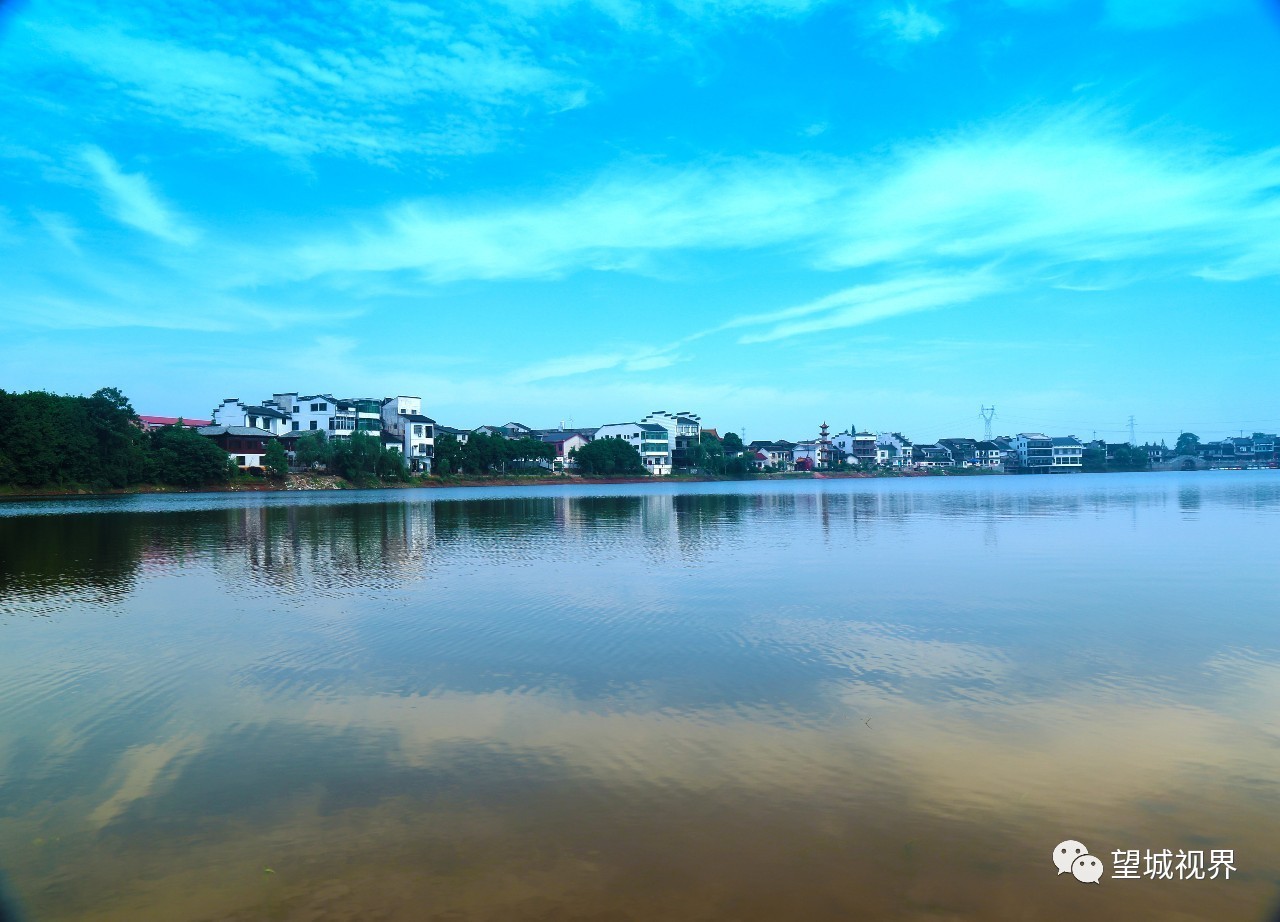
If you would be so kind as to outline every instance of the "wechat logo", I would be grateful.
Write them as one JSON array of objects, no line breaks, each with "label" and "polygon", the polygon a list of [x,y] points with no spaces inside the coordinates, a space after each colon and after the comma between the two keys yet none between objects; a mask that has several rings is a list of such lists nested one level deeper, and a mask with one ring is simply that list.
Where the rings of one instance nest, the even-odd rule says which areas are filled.
[{"label": "wechat logo", "polygon": [[1065,840],[1055,847],[1053,854],[1053,861],[1058,870],[1058,874],[1071,873],[1079,882],[1097,884],[1105,872],[1105,864],[1095,856],[1089,854],[1087,847],[1077,840]]}]

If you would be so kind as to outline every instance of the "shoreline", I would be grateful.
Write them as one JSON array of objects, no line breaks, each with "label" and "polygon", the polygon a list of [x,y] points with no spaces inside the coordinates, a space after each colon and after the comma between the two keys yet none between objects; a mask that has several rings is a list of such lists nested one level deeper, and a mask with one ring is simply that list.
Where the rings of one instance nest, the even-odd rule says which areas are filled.
[{"label": "shoreline", "polygon": [[[977,470],[963,473],[937,471],[898,471],[870,473],[861,471],[760,473],[743,478],[701,474],[676,475],[660,477],[630,475],[621,477],[588,477],[573,475],[467,477],[463,476],[388,483],[352,483],[335,475],[291,474],[282,482],[264,480],[195,487],[181,487],[158,484],[138,484],[125,488],[94,490],[88,487],[76,486],[23,491],[0,489],[0,502],[25,500],[64,499],[161,494],[203,494],[257,492],[267,493],[360,490],[384,490],[539,486],[695,483],[857,479],[886,479],[932,477],[959,477],[1018,476],[1005,472]],[[1159,471],[1096,471],[1079,473],[1113,474],[1120,473],[1163,473]]]},{"label": "shoreline", "polygon": [[82,486],[54,487],[25,491],[0,490],[0,500],[60,499],[163,494],[199,494],[261,492],[265,493],[361,490],[381,490],[540,486],[741,482],[791,480],[860,479],[942,476],[987,476],[986,473],[960,475],[926,472],[872,473],[850,471],[846,472],[795,472],[758,474],[745,478],[698,474],[659,477],[630,475],[619,477],[589,477],[573,475],[467,477],[432,478],[419,481],[383,483],[352,483],[334,475],[313,475],[291,474],[281,483],[268,480],[188,487],[157,484],[137,484],[129,487],[98,490]]}]

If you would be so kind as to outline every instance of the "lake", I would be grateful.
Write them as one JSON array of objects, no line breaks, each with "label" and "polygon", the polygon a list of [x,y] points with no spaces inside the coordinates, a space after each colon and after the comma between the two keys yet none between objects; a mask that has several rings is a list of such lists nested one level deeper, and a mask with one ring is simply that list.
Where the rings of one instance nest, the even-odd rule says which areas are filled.
[{"label": "lake", "polygon": [[[0,503],[0,866],[31,920],[959,920],[1272,920],[1280,899],[1280,472],[1046,476],[160,496]],[[1076,839],[1105,864],[1097,886],[1056,870],[1054,849]]]}]

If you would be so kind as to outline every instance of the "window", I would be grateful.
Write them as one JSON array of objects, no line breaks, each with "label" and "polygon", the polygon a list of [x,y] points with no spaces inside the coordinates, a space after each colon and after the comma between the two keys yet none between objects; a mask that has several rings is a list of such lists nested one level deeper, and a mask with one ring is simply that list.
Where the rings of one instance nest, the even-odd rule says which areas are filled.
[{"label": "window", "polygon": [[236,455],[236,461],[237,465],[242,466],[246,466],[246,457],[243,455]]},{"label": "window", "polygon": [[408,413],[407,409],[403,408],[399,409],[399,411],[400,415],[407,415]]},{"label": "window", "polygon": [[[300,421],[292,421],[291,427],[293,431],[298,431],[300,428]],[[312,425],[314,428],[314,421]]]},{"label": "window", "polygon": [[252,427],[258,427],[258,417],[254,416],[249,416],[249,425]]},{"label": "window", "polygon": [[294,405],[293,407],[292,405],[292,413],[298,413],[300,409],[298,405]]},{"label": "window", "polygon": [[318,421],[312,419],[309,424],[310,430],[318,430]]}]

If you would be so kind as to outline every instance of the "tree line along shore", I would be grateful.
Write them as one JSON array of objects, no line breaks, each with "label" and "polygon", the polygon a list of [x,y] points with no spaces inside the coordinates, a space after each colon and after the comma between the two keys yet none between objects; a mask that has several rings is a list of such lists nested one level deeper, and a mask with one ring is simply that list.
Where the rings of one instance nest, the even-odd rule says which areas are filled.
[{"label": "tree line along shore", "polygon": [[[653,482],[635,447],[620,439],[593,440],[574,452],[575,471],[554,473],[547,468],[553,447],[538,439],[474,433],[464,442],[446,434],[436,440],[434,474],[410,473],[403,456],[369,435],[330,440],[319,432],[299,438],[291,458],[275,440],[268,447],[261,468],[245,471],[211,440],[183,424],[144,429],[128,398],[118,388],[103,388],[88,396],[58,395],[41,391],[18,393],[0,390],[0,497],[195,491],[302,490],[427,486],[479,486],[590,482]],[[969,469],[915,471],[893,470],[866,471],[844,465],[819,472],[780,473],[753,469],[736,434],[727,432],[724,438],[705,437],[693,446],[692,471],[661,478],[667,481],[892,476],[982,475],[992,472]],[[1086,449],[1084,470],[1097,472],[1146,470],[1146,458],[1119,454],[1113,459],[1092,458]]]},{"label": "tree line along shore", "polygon": [[[182,424],[143,429],[128,398],[118,388],[103,388],[88,396],[59,395],[41,391],[18,393],[0,390],[0,496],[211,490],[333,489],[411,486],[551,482],[588,479],[641,482],[650,477],[634,447],[619,440],[603,440],[587,444],[575,454],[577,474],[552,474],[539,464],[551,458],[552,446],[535,439],[509,439],[477,433],[464,443],[446,434],[436,444],[437,474],[410,474],[401,454],[384,446],[378,438],[356,434],[341,440],[328,440],[321,432],[299,438],[292,462],[278,442],[269,444],[261,470],[244,471],[214,442]],[[726,456],[719,442],[700,451],[700,474],[682,478],[703,480],[748,476],[749,470],[742,460]]]}]

